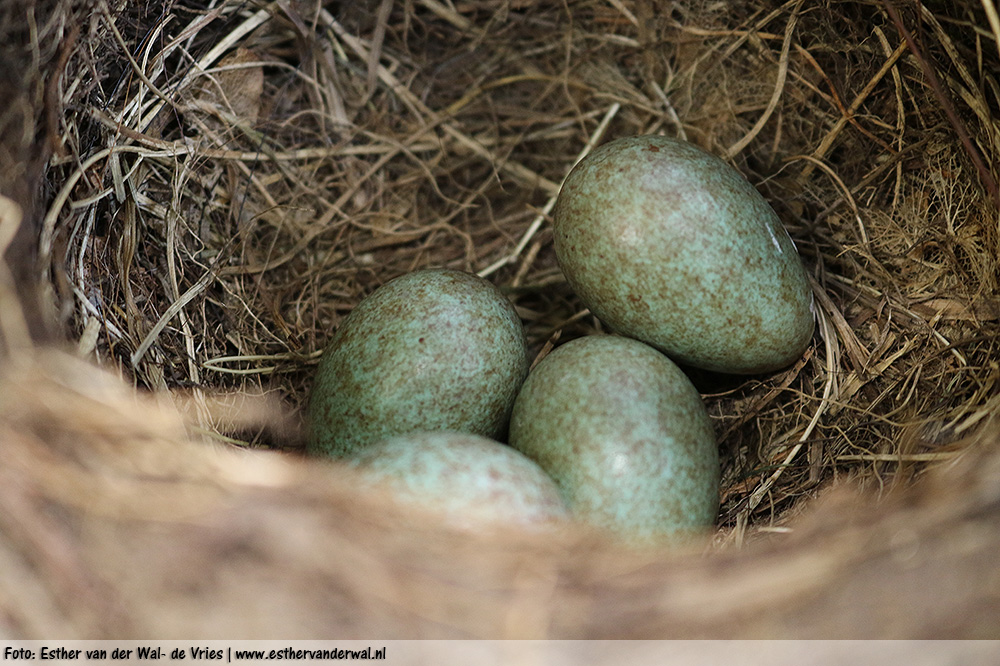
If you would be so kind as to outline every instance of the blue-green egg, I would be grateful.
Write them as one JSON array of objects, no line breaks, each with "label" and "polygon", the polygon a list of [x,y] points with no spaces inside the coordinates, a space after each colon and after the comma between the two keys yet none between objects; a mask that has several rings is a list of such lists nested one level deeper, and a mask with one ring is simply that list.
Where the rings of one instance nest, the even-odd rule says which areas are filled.
[{"label": "blue-green egg", "polygon": [[371,444],[347,460],[369,480],[387,485],[404,501],[445,513],[454,521],[473,528],[488,523],[542,524],[565,520],[568,513],[555,483],[538,465],[511,447],[480,436],[450,432],[432,432],[397,436]]},{"label": "blue-green egg", "polygon": [[699,393],[680,369],[663,354],[642,342],[621,336],[593,335],[564,343],[539,362],[526,379],[512,412],[509,438],[510,444],[533,460],[555,480],[573,515],[585,522],[637,540],[686,538],[710,527],[718,512],[720,468],[713,427]]},{"label": "blue-green egg", "polygon": [[759,192],[736,169],[690,143],[662,136],[641,136],[615,140],[598,148],[571,171],[560,192],[554,213],[554,244],[558,262],[568,282],[586,306],[616,332],[647,342],[685,364],[715,371],[746,374],[777,370],[797,360],[810,343],[814,326],[813,298],[807,275],[793,242],[776,214]]},{"label": "blue-green egg", "polygon": [[389,281],[363,300],[342,322],[329,343],[319,363],[308,409],[310,435],[308,445],[310,453],[336,457],[347,455],[375,441],[395,435],[418,431],[452,430],[496,438],[505,432],[512,404],[528,370],[525,330],[511,303],[495,285],[475,275],[455,270],[436,269],[413,272]]}]

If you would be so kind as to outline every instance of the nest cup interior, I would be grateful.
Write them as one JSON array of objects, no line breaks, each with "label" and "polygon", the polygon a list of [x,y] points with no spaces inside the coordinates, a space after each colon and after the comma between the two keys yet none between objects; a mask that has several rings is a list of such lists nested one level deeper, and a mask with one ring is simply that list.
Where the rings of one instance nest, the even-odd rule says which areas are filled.
[{"label": "nest cup interior", "polygon": [[[562,9],[487,3],[458,10],[427,2],[366,7],[307,4],[284,7],[223,3],[210,14],[177,3],[121,14],[95,13],[86,28],[106,36],[62,75],[69,96],[48,178],[60,197],[48,212],[39,250],[62,324],[103,363],[119,366],[143,388],[277,391],[293,406],[303,406],[318,355],[335,327],[362,298],[391,277],[423,267],[444,266],[485,274],[508,292],[525,323],[533,353],[559,333],[559,341],[602,330],[570,291],[554,261],[547,214],[560,182],[585,148],[613,137],[662,132],[682,137],[730,160],[765,194],[792,235],[817,286],[820,323],[813,348],[789,370],[756,378],[694,375],[714,418],[724,463],[721,528],[771,522],[825,480],[847,473],[883,484],[912,462],[949,456],[949,447],[993,394],[992,342],[982,331],[996,320],[996,209],[971,151],[995,150],[997,135],[986,134],[991,87],[964,85],[982,94],[982,107],[963,108],[960,128],[980,140],[964,146],[923,67],[939,67],[960,87],[976,60],[996,55],[985,35],[965,35],[977,14],[919,18],[942,52],[916,56],[890,14],[878,5],[713,7],[694,4],[665,13],[658,6],[587,3]],[[297,446],[272,429],[266,435],[236,434],[252,446]],[[142,62],[143,81],[129,60]],[[955,62],[926,60],[951,54]]]},{"label": "nest cup interior", "polygon": [[[750,538],[781,539],[820,491],[842,480],[878,498],[934,468],[957,464],[997,412],[998,162],[1000,135],[991,111],[1000,105],[1000,26],[992,3],[796,2],[474,2],[252,3],[223,0],[210,6],[179,0],[89,9],[71,2],[38,4],[38,28],[24,31],[24,99],[37,104],[38,138],[28,137],[11,163],[31,164],[26,146],[38,146],[37,192],[23,193],[20,242],[32,251],[8,258],[25,303],[27,325],[45,329],[100,366],[121,372],[140,394],[166,395],[189,410],[175,437],[219,442],[222,447],[282,450],[296,460],[303,445],[302,416],[316,364],[329,335],[360,300],[394,276],[425,267],[452,267],[486,276],[508,295],[525,325],[532,356],[570,339],[606,330],[571,291],[555,262],[549,216],[561,182],[583,153],[612,138],[659,133],[681,137],[721,157],[741,171],[772,205],[793,238],[814,284],[818,321],[812,344],[798,363],[775,373],[746,377],[689,371],[713,419],[722,465],[721,507],[710,550],[737,549]],[[17,317],[4,316],[4,340],[16,340]]]}]

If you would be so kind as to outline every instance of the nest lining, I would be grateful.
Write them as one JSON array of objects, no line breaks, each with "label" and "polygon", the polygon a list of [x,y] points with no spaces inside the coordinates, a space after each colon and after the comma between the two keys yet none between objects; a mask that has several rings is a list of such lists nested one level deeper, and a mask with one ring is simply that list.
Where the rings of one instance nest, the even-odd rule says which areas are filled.
[{"label": "nest lining", "polygon": [[[194,396],[197,428],[245,446],[298,449],[300,429],[238,419],[238,430],[205,404],[217,393],[277,393],[292,412],[304,403],[315,361],[331,331],[359,300],[393,276],[422,267],[443,266],[486,274],[510,295],[526,324],[532,351],[603,329],[573,295],[555,264],[547,218],[561,179],[586,150],[613,137],[660,132],[681,136],[731,161],[764,193],[789,230],[814,281],[820,313],[814,344],[798,364],[774,375],[738,378],[691,372],[715,421],[724,465],[719,543],[741,542],[747,529],[775,531],[826,483],[845,477],[879,489],[956,458],[996,406],[997,250],[996,154],[1000,154],[1000,134],[989,110],[998,106],[996,70],[1000,40],[981,4],[966,2],[945,8],[874,3],[631,3],[584,1],[564,6],[482,1],[452,4],[421,0],[362,8],[311,2],[251,4],[226,0],[207,10],[183,1],[119,8],[99,1],[91,14],[74,7],[82,36],[67,51],[47,179],[52,192],[39,235],[40,276],[52,320],[88,355],[124,371],[140,387]],[[52,27],[65,37],[71,22]]]}]

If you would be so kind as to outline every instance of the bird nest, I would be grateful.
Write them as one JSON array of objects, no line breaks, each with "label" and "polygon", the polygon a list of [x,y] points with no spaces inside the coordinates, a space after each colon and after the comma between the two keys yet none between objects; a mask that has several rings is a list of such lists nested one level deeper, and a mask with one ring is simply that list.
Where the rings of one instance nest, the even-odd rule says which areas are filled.
[{"label": "bird nest", "polygon": [[[6,560],[0,626],[20,635],[190,635],[602,636],[997,635],[997,575],[987,564],[1000,536],[975,521],[1000,512],[997,378],[1000,134],[993,112],[1000,104],[1000,18],[992,1],[950,3],[590,0],[557,4],[493,0],[354,3],[161,0],[149,3],[18,0],[3,10],[14,102],[0,121],[0,247],[7,250],[0,297],[0,333],[7,348],[0,411],[7,478],[0,483],[0,553]],[[721,509],[711,538],[696,549],[633,548],[582,529],[551,535],[461,529],[357,485],[348,471],[303,457],[302,410],[323,345],[353,306],[388,279],[424,267],[447,267],[478,273],[504,289],[522,317],[532,355],[604,327],[574,295],[555,262],[549,216],[562,180],[582,155],[612,138],[655,133],[681,137],[725,158],[759,188],[790,232],[813,281],[818,321],[813,343],[797,363],[780,372],[746,378],[691,371],[715,425],[722,466]],[[880,604],[878,618],[865,617],[851,599]],[[955,576],[929,583],[950,563]]]}]

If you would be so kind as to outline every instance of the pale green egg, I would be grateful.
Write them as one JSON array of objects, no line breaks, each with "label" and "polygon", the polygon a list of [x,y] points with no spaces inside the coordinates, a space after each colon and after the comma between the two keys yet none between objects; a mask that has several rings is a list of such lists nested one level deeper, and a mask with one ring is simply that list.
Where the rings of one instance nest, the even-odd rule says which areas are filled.
[{"label": "pale green egg", "polygon": [[720,467],[713,428],[700,395],[682,371],[662,353],[639,341],[621,336],[595,335],[566,342],[540,361],[528,376],[515,403],[510,426],[509,443],[540,465],[557,483],[573,515],[583,521],[634,539],[685,538],[711,526],[718,512]]},{"label": "pale green egg", "polygon": [[810,343],[814,326],[813,297],[805,270],[793,243],[773,209],[740,173],[718,158],[685,141],[659,136],[641,136],[615,140],[598,148],[571,171],[561,190],[554,214],[554,243],[557,259],[568,282],[590,310],[617,332],[647,342],[683,363],[710,370],[734,373],[758,373],[782,368],[798,359]]},{"label": "pale green egg", "polygon": [[407,274],[388,282],[362,301],[341,323],[320,360],[308,408],[310,432],[308,450],[316,455],[343,456],[381,438],[417,431],[451,430],[498,438],[505,432],[514,398],[527,373],[528,361],[524,329],[512,305],[494,284],[472,274],[453,270],[425,270]]},{"label": "pale green egg", "polygon": [[535,463],[511,447],[480,436],[451,432],[432,432],[397,436],[371,444],[347,460],[369,480],[389,486],[402,500],[445,513],[452,521],[470,527],[491,523],[542,524],[567,519],[568,513],[554,481]]}]

